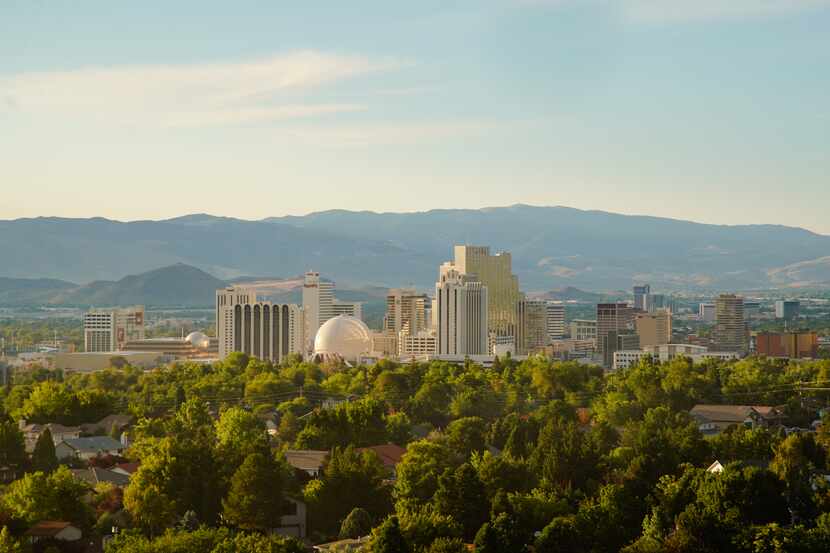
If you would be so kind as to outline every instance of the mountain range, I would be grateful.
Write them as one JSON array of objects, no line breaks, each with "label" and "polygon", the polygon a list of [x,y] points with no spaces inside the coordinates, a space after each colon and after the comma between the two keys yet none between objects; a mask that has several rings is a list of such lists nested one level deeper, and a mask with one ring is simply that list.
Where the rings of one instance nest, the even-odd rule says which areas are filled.
[{"label": "mountain range", "polygon": [[[598,291],[628,289],[635,282],[650,282],[655,289],[729,290],[830,286],[830,238],[799,228],[771,225],[712,225],[656,217],[624,215],[562,207],[514,206],[482,209],[454,209],[409,213],[381,213],[338,210],[252,221],[200,214],[159,221],[120,222],[101,218],[73,219],[48,217],[0,221],[0,274],[8,278],[42,278],[41,285],[72,297],[105,298],[110,282],[129,274],[139,274],[157,267],[183,263],[202,269],[223,283],[248,274],[290,278],[312,268],[337,282],[339,287],[412,285],[427,290],[433,285],[439,263],[452,258],[452,245],[466,242],[512,252],[514,269],[524,290],[539,291],[571,287]],[[84,287],[71,286],[72,282],[92,282]],[[174,290],[171,294],[187,294],[188,290]]]}]

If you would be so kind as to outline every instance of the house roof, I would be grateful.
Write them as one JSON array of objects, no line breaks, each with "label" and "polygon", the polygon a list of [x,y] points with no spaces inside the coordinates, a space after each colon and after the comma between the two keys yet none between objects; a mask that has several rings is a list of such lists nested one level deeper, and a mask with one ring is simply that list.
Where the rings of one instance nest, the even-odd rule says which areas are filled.
[{"label": "house roof", "polygon": [[384,445],[379,445],[362,448],[358,451],[373,451],[377,454],[384,466],[389,467],[393,467],[400,463],[403,456],[406,452],[405,448],[395,444],[382,444]]},{"label": "house roof", "polygon": [[115,465],[115,467],[131,475],[137,471],[141,463],[135,462],[131,462],[129,463],[120,463]]},{"label": "house roof", "polygon": [[297,469],[307,471],[320,471],[329,453],[328,451],[316,450],[287,450],[285,453],[286,460],[291,466]]},{"label": "house roof", "polygon": [[61,521],[41,521],[30,528],[25,534],[29,536],[44,537],[51,537],[55,536],[65,529],[72,526],[69,522]]},{"label": "house roof", "polygon": [[66,426],[56,423],[41,424],[33,423],[25,426],[21,429],[23,433],[40,434],[48,427],[52,434],[80,433],[81,429],[80,427],[72,427]]},{"label": "house roof", "polygon": [[121,487],[127,486],[130,480],[129,476],[121,473],[106,469],[95,467],[87,469],[73,469],[72,472],[75,477],[93,486],[102,482],[110,483],[116,486]]},{"label": "house roof", "polygon": [[91,437],[86,437],[66,439],[60,442],[77,451],[92,452],[118,450],[123,449],[123,445],[119,442],[108,436],[95,436]]},{"label": "house roof", "polygon": [[97,429],[102,429],[109,431],[114,424],[118,428],[122,428],[128,425],[132,422],[132,415],[113,414],[93,423],[87,423],[81,426],[86,431],[91,431]]},{"label": "house roof", "polygon": [[748,418],[761,415],[751,406],[739,405],[698,404],[691,409],[690,413],[693,417],[700,418],[714,422],[742,423]]}]

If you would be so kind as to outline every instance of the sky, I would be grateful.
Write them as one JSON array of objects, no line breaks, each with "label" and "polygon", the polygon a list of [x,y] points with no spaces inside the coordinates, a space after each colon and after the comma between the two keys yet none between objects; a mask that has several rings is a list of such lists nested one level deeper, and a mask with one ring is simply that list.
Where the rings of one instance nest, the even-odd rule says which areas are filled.
[{"label": "sky", "polygon": [[0,219],[46,216],[159,219],[200,212],[251,219],[324,210],[417,211],[436,208],[471,208],[527,203],[671,217],[720,224],[783,223],[830,235],[830,0],[606,0],[228,1],[3,0],[0,4]]}]

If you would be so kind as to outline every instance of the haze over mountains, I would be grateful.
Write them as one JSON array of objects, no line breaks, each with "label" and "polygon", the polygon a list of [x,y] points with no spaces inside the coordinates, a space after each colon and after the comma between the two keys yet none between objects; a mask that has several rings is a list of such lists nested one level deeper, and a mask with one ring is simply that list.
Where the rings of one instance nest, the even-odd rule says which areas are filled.
[{"label": "haze over mountains", "polygon": [[[628,289],[634,281],[645,281],[660,289],[740,290],[775,287],[830,287],[830,238],[801,229],[772,225],[719,226],[653,217],[622,215],[560,207],[513,206],[475,210],[436,210],[414,213],[385,213],[332,211],[254,221],[204,215],[191,215],[163,221],[118,222],[100,218],[84,219],[41,218],[0,221],[0,275],[10,278],[49,278],[65,282],[41,281],[40,287],[79,298],[106,298],[111,285],[95,282],[80,289],[71,283],[112,280],[183,262],[215,275],[209,278],[193,275],[194,283],[207,287],[248,274],[290,278],[312,268],[337,281],[339,286],[433,286],[438,264],[452,257],[453,243],[490,245],[492,249],[512,251],[515,270],[525,290],[547,290],[570,286],[594,290]],[[188,295],[188,289],[170,289],[172,296]],[[122,290],[141,283],[123,283]]]}]

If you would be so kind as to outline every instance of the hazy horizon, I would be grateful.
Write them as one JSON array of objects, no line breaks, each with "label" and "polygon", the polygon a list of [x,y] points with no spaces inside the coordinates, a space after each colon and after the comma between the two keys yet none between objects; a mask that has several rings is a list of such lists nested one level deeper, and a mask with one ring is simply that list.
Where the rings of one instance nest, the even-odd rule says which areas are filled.
[{"label": "hazy horizon", "polygon": [[256,222],[274,218],[293,217],[300,218],[328,212],[334,212],[367,213],[377,215],[394,215],[417,214],[438,211],[468,210],[481,211],[522,207],[537,208],[541,209],[552,208],[574,209],[578,211],[604,213],[629,217],[642,217],[669,220],[696,224],[722,226],[778,226],[805,230],[821,236],[830,236],[830,232],[824,233],[815,231],[804,226],[792,225],[761,221],[753,223],[712,223],[677,217],[671,217],[645,213],[627,213],[596,209],[585,209],[564,205],[551,205],[516,203],[507,205],[491,205],[480,207],[436,207],[418,210],[402,211],[380,211],[364,209],[360,210],[336,208],[312,211],[296,214],[287,213],[267,215],[263,217],[255,218],[238,217],[217,213],[196,212],[184,213],[167,217],[131,219],[122,219],[100,215],[69,217],[47,214],[16,218],[0,219],[7,222],[16,220],[35,219],[61,219],[80,220],[100,218],[121,223],[130,223],[146,221],[158,222],[193,217],[204,216],[218,218],[226,218],[252,222]]}]

